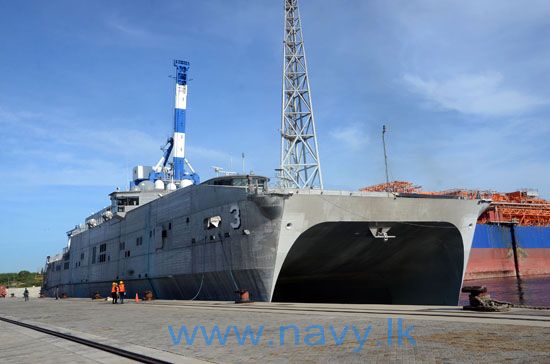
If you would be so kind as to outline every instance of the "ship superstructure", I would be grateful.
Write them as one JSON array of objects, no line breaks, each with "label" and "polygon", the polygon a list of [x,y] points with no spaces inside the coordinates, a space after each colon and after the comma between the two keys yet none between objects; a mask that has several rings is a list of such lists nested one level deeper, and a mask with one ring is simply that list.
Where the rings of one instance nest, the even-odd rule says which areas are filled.
[{"label": "ship superstructure", "polygon": [[134,178],[129,191],[116,191],[109,195],[112,203],[69,232],[69,245],[62,253],[48,260],[43,289],[48,294],[63,292],[70,296],[91,297],[96,293],[108,295],[111,280],[124,279],[130,296],[150,289],[157,298],[176,299],[233,300],[236,292],[249,291],[252,300],[269,301],[421,304],[457,304],[461,285],[477,218],[487,205],[482,201],[383,192],[333,191],[323,189],[321,174],[297,0],[285,0],[285,40],[281,150],[280,183],[271,188],[267,177],[252,175],[230,175],[213,178],[202,183],[186,161],[184,154],[187,63],[176,61],[176,105],[173,137],[167,141],[162,159],[153,167],[139,166],[134,169]]}]

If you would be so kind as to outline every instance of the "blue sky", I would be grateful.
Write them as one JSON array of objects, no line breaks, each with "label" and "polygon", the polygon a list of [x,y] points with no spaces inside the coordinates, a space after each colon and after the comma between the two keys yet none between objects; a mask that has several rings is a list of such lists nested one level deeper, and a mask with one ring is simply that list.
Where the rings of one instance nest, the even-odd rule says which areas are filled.
[{"label": "blue sky", "polygon": [[[204,179],[213,176],[212,165],[240,170],[240,153],[245,152],[247,168],[272,177],[278,164],[282,61],[283,1],[207,0],[203,1],[98,1],[94,2],[52,1],[0,2],[0,177],[4,184],[0,198],[0,272],[42,268],[46,255],[57,253],[66,243],[65,232],[92,212],[108,204],[107,195],[115,186],[126,186],[133,165],[155,163],[160,156],[159,148],[171,131],[174,93],[172,59],[177,58],[191,61],[187,127],[187,156]],[[550,1],[404,1],[300,0],[325,188],[353,189],[383,181],[384,175],[380,133],[383,122],[389,126],[388,143],[390,179],[409,180],[431,191],[460,187],[510,191],[524,187],[537,188],[544,197],[550,198]]]}]

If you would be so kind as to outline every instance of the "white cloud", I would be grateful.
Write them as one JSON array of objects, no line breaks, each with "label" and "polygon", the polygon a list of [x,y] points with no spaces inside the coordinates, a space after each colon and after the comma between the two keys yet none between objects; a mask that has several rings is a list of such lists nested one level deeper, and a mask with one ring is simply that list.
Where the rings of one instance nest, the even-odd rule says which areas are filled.
[{"label": "white cloud", "polygon": [[7,124],[14,124],[30,118],[38,118],[42,116],[42,114],[34,112],[28,111],[20,111],[14,112],[6,109],[0,106],[0,124],[5,124],[7,128]]},{"label": "white cloud", "polygon": [[86,41],[92,40],[101,44],[127,46],[149,47],[156,48],[167,48],[171,44],[179,40],[171,34],[163,31],[158,28],[151,25],[144,21],[136,22],[132,20],[130,15],[126,16],[116,13],[111,13],[103,18],[103,22],[106,32],[96,32],[92,38],[86,37]]},{"label": "white cloud", "polygon": [[[115,188],[113,186],[126,187],[130,177],[131,169],[126,169],[121,165],[114,162],[101,159],[82,159],[77,162],[73,156],[67,156],[71,163],[64,160],[57,160],[53,161],[48,158],[38,160],[38,163],[27,163],[15,169],[11,169],[0,172],[0,176],[4,179],[8,180],[17,181],[18,185],[47,186],[47,185],[68,186],[109,186]],[[43,163],[42,168],[38,165]]]},{"label": "white cloud", "polygon": [[[160,146],[165,140],[159,135],[152,135],[128,126],[137,123],[126,120],[110,120],[109,125],[90,119],[77,119],[55,112],[36,113],[31,111],[9,110],[0,106],[0,123],[3,127],[1,132],[4,142],[0,146],[0,161],[5,164],[0,173],[0,178],[7,180],[18,180],[20,184],[47,185],[66,185],[125,186],[131,175],[131,167],[137,164],[153,165],[161,156]],[[188,145],[187,149],[192,165],[196,160],[198,165],[228,165],[233,157],[223,151],[202,146]],[[40,171],[38,179],[30,179],[29,176],[36,175],[36,171]]]},{"label": "white cloud", "polygon": [[230,155],[222,151],[214,149],[202,147],[194,145],[187,145],[186,149],[190,152],[185,154],[189,155],[193,159],[200,158],[208,161],[212,163],[216,163],[220,164],[228,161],[233,157]]},{"label": "white cloud", "polygon": [[549,103],[548,101],[519,91],[507,88],[502,84],[503,76],[497,72],[487,72],[478,74],[461,74],[444,80],[424,79],[415,75],[405,74],[402,79],[412,90],[440,107],[468,114],[475,114],[485,116],[501,116],[522,114],[530,111],[541,105]]},{"label": "white cloud", "polygon": [[[12,135],[22,134],[33,138],[32,142],[26,139],[23,143],[30,142],[29,149],[35,148],[35,143],[45,142],[49,145],[59,147],[64,146],[76,148],[73,152],[90,152],[96,155],[98,153],[121,157],[142,156],[158,149],[163,141],[141,131],[121,126],[104,128],[99,130],[88,125],[98,125],[97,121],[91,120],[69,120],[60,119],[54,115],[41,115],[37,117],[31,112],[19,112],[11,115],[18,115],[12,122],[18,126],[11,131]],[[48,121],[43,124],[43,120]],[[117,124],[114,120],[112,124]]]},{"label": "white cloud", "polygon": [[106,19],[106,24],[111,28],[127,36],[132,37],[143,39],[149,39],[153,36],[150,32],[142,28],[137,27],[135,24],[130,24],[124,19],[120,17],[116,16],[111,16]]},{"label": "white cloud", "polygon": [[331,137],[342,143],[344,147],[354,151],[358,151],[367,145],[369,141],[369,138],[365,131],[366,126],[356,123],[339,128],[335,129],[330,132]]}]

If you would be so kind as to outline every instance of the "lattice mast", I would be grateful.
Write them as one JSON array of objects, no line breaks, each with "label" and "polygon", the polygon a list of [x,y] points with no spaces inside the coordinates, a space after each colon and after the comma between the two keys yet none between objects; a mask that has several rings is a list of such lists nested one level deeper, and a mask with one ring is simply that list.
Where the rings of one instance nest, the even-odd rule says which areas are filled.
[{"label": "lattice mast", "polygon": [[283,66],[282,99],[281,148],[281,158],[280,175],[281,183],[284,187],[299,188],[323,188],[323,182],[316,135],[314,118],[304,45],[298,4],[298,0],[285,0],[285,18]]}]

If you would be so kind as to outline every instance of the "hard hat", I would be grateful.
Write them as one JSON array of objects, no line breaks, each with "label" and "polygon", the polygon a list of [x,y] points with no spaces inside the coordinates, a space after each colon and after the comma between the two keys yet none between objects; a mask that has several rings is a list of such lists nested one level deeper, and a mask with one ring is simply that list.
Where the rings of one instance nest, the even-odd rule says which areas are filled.
[{"label": "hard hat", "polygon": [[118,283],[114,282],[113,281],[112,285],[116,285]]},{"label": "hard hat", "polygon": [[119,283],[123,283],[122,279]]}]

